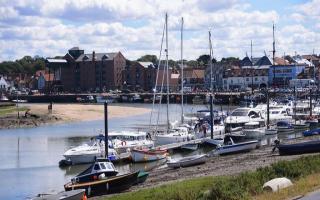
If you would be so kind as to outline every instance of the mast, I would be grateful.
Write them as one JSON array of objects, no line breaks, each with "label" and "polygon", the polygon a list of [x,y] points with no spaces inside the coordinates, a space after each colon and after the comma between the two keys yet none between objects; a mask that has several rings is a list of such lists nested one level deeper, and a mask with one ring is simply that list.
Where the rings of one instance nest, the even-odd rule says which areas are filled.
[{"label": "mast", "polygon": [[182,16],[181,27],[181,121],[183,124],[184,120],[184,111],[183,107],[184,101],[183,95],[184,91],[183,92],[184,88],[184,79],[183,81],[184,77],[183,70],[184,66],[183,57],[183,32],[184,20]]},{"label": "mast", "polygon": [[214,126],[213,119],[213,96],[212,92],[213,90],[212,77],[213,73],[212,58],[212,46],[211,37],[211,33],[209,30],[209,41],[210,57],[210,62],[209,60],[210,64],[210,121],[211,135],[211,139],[213,139],[213,124]]},{"label": "mast", "polygon": [[267,100],[267,127],[269,130],[270,120],[270,115],[269,111],[270,113],[269,104],[269,91],[267,87],[267,96],[266,94]]},{"label": "mast", "polygon": [[167,88],[167,105],[166,109],[167,113],[167,126],[168,130],[170,129],[169,116],[169,74],[168,57],[168,15],[167,12],[165,16],[166,32],[166,68],[167,72],[166,76]]},{"label": "mast", "polygon": [[251,48],[251,93],[253,96],[254,91],[253,86],[253,67],[252,52],[252,39],[251,42],[251,46],[250,44]]},{"label": "mast", "polygon": [[275,81],[274,83],[275,79],[275,66],[274,68],[275,62],[275,52],[276,54],[275,45],[275,25],[273,22],[273,52],[272,50],[273,56],[273,84],[275,87]]}]

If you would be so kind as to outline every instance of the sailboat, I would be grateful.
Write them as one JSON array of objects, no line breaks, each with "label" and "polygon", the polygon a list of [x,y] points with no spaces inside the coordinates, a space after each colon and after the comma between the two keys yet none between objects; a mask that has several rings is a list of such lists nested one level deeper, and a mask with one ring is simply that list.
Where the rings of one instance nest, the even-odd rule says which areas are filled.
[{"label": "sailboat", "polygon": [[[167,97],[167,125],[167,129],[165,132],[156,134],[155,139],[157,144],[162,145],[166,144],[184,142],[193,139],[193,135],[189,133],[190,129],[186,126],[182,125],[177,127],[173,127],[170,125],[169,116],[169,76],[168,55],[168,15],[166,14],[165,18],[166,48],[165,53],[166,51],[166,77],[167,91],[166,89]],[[182,57],[183,53],[183,33],[183,19],[182,17],[181,34],[181,79],[181,98],[182,111],[181,120],[183,124],[183,61]]]}]

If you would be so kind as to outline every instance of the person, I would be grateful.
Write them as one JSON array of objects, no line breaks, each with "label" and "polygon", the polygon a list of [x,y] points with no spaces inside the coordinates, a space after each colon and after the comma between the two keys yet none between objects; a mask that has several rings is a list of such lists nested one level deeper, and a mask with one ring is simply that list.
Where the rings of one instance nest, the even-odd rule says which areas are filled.
[{"label": "person", "polygon": [[207,122],[206,121],[203,125],[202,123],[202,127],[204,136],[205,139],[207,136],[207,124],[206,126]]}]

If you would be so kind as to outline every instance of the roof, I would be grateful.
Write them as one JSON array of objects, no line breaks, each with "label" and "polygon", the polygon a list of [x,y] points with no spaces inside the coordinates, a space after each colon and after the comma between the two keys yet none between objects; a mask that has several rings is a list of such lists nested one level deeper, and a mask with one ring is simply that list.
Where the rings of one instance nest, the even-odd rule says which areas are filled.
[{"label": "roof", "polygon": [[261,57],[257,62],[256,61],[254,65],[262,66],[263,65],[272,65],[272,63],[268,57],[266,56]]},{"label": "roof", "polygon": [[52,63],[67,63],[67,60],[65,59],[53,59],[50,58],[46,59],[47,62]]},{"label": "roof", "polygon": [[205,70],[203,69],[186,69],[182,72],[184,72],[184,78],[202,78],[200,79],[204,78],[205,72]]},{"label": "roof", "polygon": [[[114,58],[118,53],[112,52],[114,53],[95,53],[95,59],[96,61],[109,60],[113,60]],[[83,54],[79,56],[76,60],[76,62],[91,61],[92,61],[93,54]]]},{"label": "roof", "polygon": [[240,62],[240,66],[251,66],[252,64],[252,63],[249,57],[247,56],[243,58]]},{"label": "roof", "polygon": [[70,49],[69,50],[69,51],[72,50],[70,51],[75,50],[80,50],[79,47],[74,47]]},{"label": "roof", "polygon": [[137,62],[145,68],[148,68],[150,66],[154,67],[154,64],[151,62]]}]

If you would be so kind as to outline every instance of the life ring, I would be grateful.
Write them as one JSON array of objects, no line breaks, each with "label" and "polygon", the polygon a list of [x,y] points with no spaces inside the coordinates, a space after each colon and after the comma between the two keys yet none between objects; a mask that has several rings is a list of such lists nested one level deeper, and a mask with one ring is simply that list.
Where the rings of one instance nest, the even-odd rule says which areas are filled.
[{"label": "life ring", "polygon": [[123,146],[125,146],[127,144],[126,141],[122,141],[121,144]]}]

